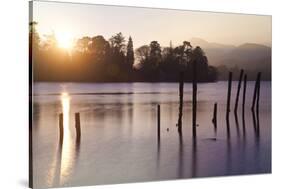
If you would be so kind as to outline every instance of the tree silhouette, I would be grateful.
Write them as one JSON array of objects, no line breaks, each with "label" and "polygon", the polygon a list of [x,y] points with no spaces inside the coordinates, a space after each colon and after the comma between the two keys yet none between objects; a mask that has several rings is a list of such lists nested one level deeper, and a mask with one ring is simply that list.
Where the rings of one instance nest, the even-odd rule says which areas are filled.
[{"label": "tree silhouette", "polygon": [[193,58],[192,62],[193,64],[196,63],[197,65],[197,77],[202,79],[204,78],[204,76],[208,75],[208,61],[207,57],[206,57],[204,52],[201,48],[197,46],[194,50],[193,48],[192,54],[193,54],[192,60]]},{"label": "tree silhouette", "polygon": [[38,24],[38,23],[34,21],[29,23],[29,55],[31,59],[32,55],[34,55],[38,54],[39,49],[40,37],[37,31],[36,27]]},{"label": "tree silhouette", "polygon": [[29,25],[29,29],[30,43],[32,39],[32,47],[35,48],[39,48],[40,38],[38,33],[36,27],[38,24],[37,22],[33,21],[34,22],[30,22]]},{"label": "tree silhouette", "polygon": [[111,46],[116,52],[123,53],[125,52],[125,38],[120,31],[119,33],[118,33],[110,38],[109,41]]},{"label": "tree silhouette", "polygon": [[161,59],[162,57],[160,44],[156,41],[152,41],[150,44],[150,63],[154,64],[154,66],[157,66],[161,61]]},{"label": "tree silhouette", "polygon": [[174,47],[170,41],[170,47],[161,47],[157,41],[152,41],[147,45],[141,46],[134,51],[132,38],[129,36],[127,44],[125,44],[125,38],[121,32],[117,33],[107,40],[102,35],[92,36],[85,36],[76,40],[74,47],[69,55],[63,48],[58,48],[57,40],[54,33],[45,36],[45,40],[42,40],[36,30],[36,21],[30,24],[30,55],[32,58],[34,78],[35,81],[67,81],[90,82],[177,82],[179,73],[184,71],[185,81],[192,81],[193,70],[192,65],[195,61],[197,65],[197,78],[199,82],[215,81],[217,77],[217,68],[208,65],[208,60],[203,50],[199,47],[193,48],[191,44],[187,41],[183,41],[181,45]]},{"label": "tree silhouette", "polygon": [[103,36],[99,35],[97,36],[96,36],[92,38],[91,39],[90,43],[89,44],[89,51],[94,55],[92,56],[99,60],[103,60],[107,54],[109,50],[110,46],[109,48],[109,43],[105,40]]},{"label": "tree silhouette", "polygon": [[136,49],[135,55],[136,53],[137,62],[140,66],[142,64],[146,61],[147,61],[150,55],[150,48],[148,45],[144,45]]},{"label": "tree silhouette", "polygon": [[75,46],[76,50],[80,51],[81,52],[89,52],[89,46],[91,42],[91,38],[87,36],[84,36],[86,37],[82,37],[81,39],[78,39]]},{"label": "tree silhouette", "polygon": [[129,66],[132,67],[134,63],[134,55],[133,42],[131,36],[129,36],[127,47],[126,61]]}]

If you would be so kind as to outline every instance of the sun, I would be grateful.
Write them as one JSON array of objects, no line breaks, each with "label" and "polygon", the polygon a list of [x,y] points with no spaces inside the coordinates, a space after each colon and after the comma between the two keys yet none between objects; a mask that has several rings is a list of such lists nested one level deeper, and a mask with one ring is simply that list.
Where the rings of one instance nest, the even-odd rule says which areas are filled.
[{"label": "sun", "polygon": [[74,40],[70,33],[64,32],[56,32],[56,38],[58,45],[58,47],[68,50],[71,50],[73,48],[74,44]]}]

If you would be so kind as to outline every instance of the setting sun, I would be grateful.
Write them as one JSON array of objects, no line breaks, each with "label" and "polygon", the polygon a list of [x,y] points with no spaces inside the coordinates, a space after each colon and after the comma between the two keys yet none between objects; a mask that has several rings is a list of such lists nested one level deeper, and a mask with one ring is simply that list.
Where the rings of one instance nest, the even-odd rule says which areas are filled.
[{"label": "setting sun", "polygon": [[56,37],[58,44],[59,47],[62,48],[69,50],[72,49],[73,45],[74,45],[74,40],[73,38],[69,33],[65,32],[66,33],[61,32],[57,32],[56,35]]}]

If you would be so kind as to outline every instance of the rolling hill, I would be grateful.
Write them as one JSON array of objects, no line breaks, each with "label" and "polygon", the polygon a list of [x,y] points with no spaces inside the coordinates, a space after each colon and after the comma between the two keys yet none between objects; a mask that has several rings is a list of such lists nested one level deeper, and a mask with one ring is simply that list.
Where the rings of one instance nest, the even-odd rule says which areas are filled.
[{"label": "rolling hill", "polygon": [[239,74],[235,73],[240,71],[240,69],[244,69],[248,74],[250,79],[254,79],[257,72],[262,71],[262,79],[267,80],[271,80],[271,47],[266,46],[261,44],[250,43],[246,43],[238,46],[228,45],[216,43],[211,43],[202,39],[198,38],[193,38],[189,40],[193,46],[200,46],[205,52],[208,58],[209,64],[218,68],[219,74],[219,79],[226,79],[228,71],[230,70],[234,72],[235,80]]}]

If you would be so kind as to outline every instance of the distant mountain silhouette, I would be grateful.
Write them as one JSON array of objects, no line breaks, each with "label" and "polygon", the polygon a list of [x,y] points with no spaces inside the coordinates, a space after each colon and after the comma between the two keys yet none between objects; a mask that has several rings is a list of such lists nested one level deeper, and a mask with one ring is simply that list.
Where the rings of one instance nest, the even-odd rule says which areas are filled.
[{"label": "distant mountain silhouette", "polygon": [[230,50],[235,48],[235,46],[233,45],[229,45],[212,42],[209,42],[203,39],[194,37],[189,40],[191,43],[192,44],[196,46],[199,46],[205,49],[219,49]]},{"label": "distant mountain silhouette", "polygon": [[264,45],[250,43],[246,43],[246,44],[241,45],[236,48],[228,54],[227,54],[229,58],[237,59],[246,61],[253,60],[259,60],[265,57],[267,57],[271,56],[271,48]]},{"label": "distant mountain silhouette", "polygon": [[267,80],[271,79],[271,48],[265,45],[252,43],[246,43],[238,46],[228,45],[216,43],[211,43],[205,40],[198,38],[193,38],[189,41],[194,45],[199,46],[203,48],[208,58],[209,64],[218,67],[220,73],[219,79],[224,79],[227,77],[227,73],[221,73],[223,72],[227,72],[228,70],[237,71],[240,69],[244,69],[249,72],[250,79],[254,79],[256,71],[263,71],[262,78]]}]

